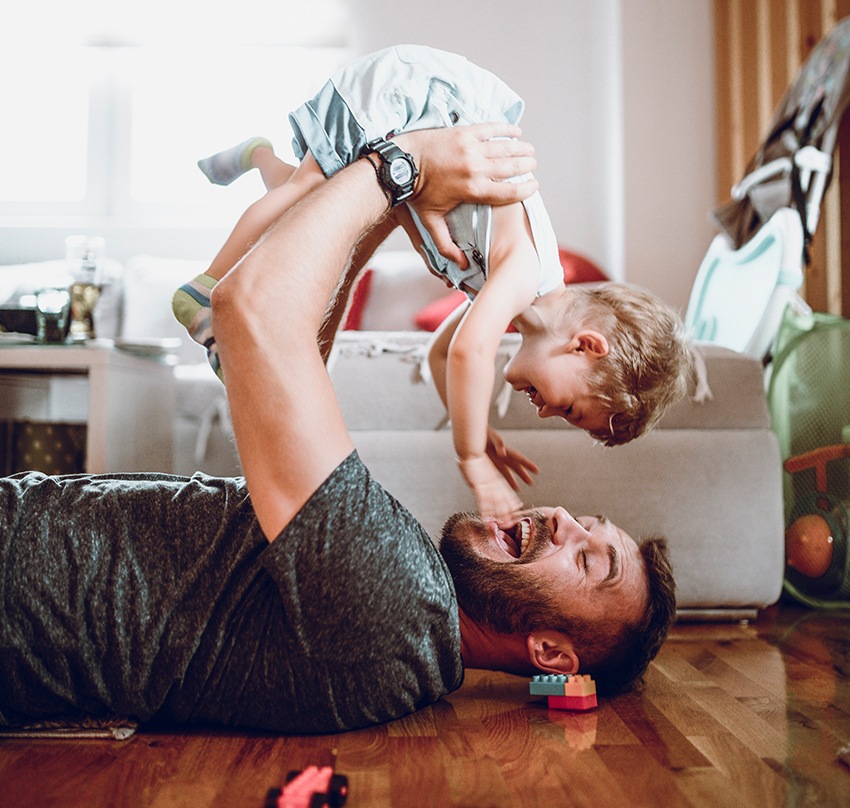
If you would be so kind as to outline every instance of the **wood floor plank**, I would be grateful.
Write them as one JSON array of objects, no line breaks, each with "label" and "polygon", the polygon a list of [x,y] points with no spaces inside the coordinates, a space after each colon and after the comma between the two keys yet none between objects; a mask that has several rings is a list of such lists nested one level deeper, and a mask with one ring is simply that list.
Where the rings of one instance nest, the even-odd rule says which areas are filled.
[{"label": "wood floor plank", "polygon": [[[598,743],[609,743],[632,744],[639,743],[635,737],[612,710],[606,710],[604,705],[597,710],[585,712],[574,712],[556,709],[548,709],[544,699],[543,703],[529,702],[526,710],[531,730],[537,736],[554,740],[576,750],[586,750]],[[600,714],[605,711],[600,732]]]},{"label": "wood floor plank", "polygon": [[678,772],[676,776],[678,788],[694,808],[755,808],[743,802],[737,789],[731,787],[727,774],[712,765],[704,768],[694,768]]},{"label": "wood floor plank", "polygon": [[[666,704],[667,710],[659,709],[659,703],[664,704],[661,688],[656,688],[655,692],[658,702],[648,695],[639,696],[620,696],[614,702],[618,714],[639,740],[641,748],[650,750],[656,759],[669,768],[677,769],[692,766],[706,765],[707,761],[699,753],[688,741],[686,736],[674,721],[678,707],[685,703],[686,699],[679,699],[679,705],[674,706],[669,700]],[[698,722],[704,726],[705,720]]]},{"label": "wood floor plank", "polygon": [[759,666],[743,670],[730,662],[729,656],[724,653],[726,647],[713,645],[709,647],[693,644],[686,646],[677,646],[676,651],[703,673],[715,685],[721,687],[724,691],[737,698],[750,697],[766,697],[771,694],[771,689],[767,687],[761,672],[770,672],[773,665],[778,665],[780,675],[785,672],[779,653],[774,649],[769,649],[773,654],[759,654],[762,643],[750,642],[743,645],[746,652],[758,657]]},{"label": "wood floor plank", "polygon": [[763,690],[770,692],[772,695],[784,698],[786,690],[786,674],[781,652],[766,641],[761,639],[748,642],[718,643],[713,646],[715,655]]},{"label": "wood floor plank", "polygon": [[741,742],[745,747],[761,758],[766,757],[782,760],[787,750],[787,734],[774,729],[755,712],[719,688],[700,688],[693,691],[692,698],[720,723],[731,738]]},{"label": "wood floor plank", "polygon": [[636,808],[640,806],[674,808],[692,805],[679,788],[673,770],[661,764],[649,746],[635,749],[614,746],[598,748],[598,753],[605,763],[612,778],[618,782],[621,788],[628,797],[627,805]]},{"label": "wood floor plank", "polygon": [[787,781],[736,736],[727,734],[694,737],[690,740],[726,777],[726,788],[736,794],[741,808],[764,808],[768,806],[781,806],[787,804],[784,800],[787,789]]}]

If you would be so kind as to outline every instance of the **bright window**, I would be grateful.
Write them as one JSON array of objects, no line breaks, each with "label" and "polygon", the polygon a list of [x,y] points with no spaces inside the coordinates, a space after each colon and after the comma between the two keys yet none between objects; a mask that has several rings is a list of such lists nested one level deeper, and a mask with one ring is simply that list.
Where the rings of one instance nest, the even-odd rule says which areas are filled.
[{"label": "bright window", "polygon": [[196,160],[254,135],[269,136],[282,158],[292,160],[287,113],[315,92],[328,75],[348,59],[345,0],[313,0],[308,4],[286,0],[190,0],[149,0],[145,4],[123,0],[49,0],[15,11],[15,23],[0,30],[0,106],[4,123],[0,130],[0,218],[14,217],[36,227],[40,220],[120,220],[124,224],[162,220],[170,225],[232,223],[235,211],[241,211],[257,195],[257,184],[236,183],[226,191],[211,185],[196,167]]},{"label": "bright window", "polygon": [[66,65],[58,72],[43,48],[0,50],[0,75],[8,78],[0,84],[0,109],[7,110],[0,131],[0,196],[4,200],[74,202],[84,199],[86,184],[86,148],[88,133],[90,73],[86,58],[70,57],[66,48],[59,55],[59,63]]}]

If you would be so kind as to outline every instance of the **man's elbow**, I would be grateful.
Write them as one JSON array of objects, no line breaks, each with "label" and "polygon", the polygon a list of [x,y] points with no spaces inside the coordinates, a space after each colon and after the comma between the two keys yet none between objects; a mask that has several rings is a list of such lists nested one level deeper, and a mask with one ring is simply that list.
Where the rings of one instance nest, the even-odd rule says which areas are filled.
[{"label": "man's elbow", "polygon": [[246,298],[238,290],[239,283],[233,278],[231,273],[216,284],[210,295],[210,302],[212,313],[213,326],[217,341],[221,341],[231,325],[238,329],[239,319],[245,314],[244,307],[238,303]]},{"label": "man's elbow", "polygon": [[210,296],[210,303],[212,311],[217,314],[223,312],[232,305],[232,301],[233,297],[230,290],[230,284],[227,278],[218,282],[211,291]]}]

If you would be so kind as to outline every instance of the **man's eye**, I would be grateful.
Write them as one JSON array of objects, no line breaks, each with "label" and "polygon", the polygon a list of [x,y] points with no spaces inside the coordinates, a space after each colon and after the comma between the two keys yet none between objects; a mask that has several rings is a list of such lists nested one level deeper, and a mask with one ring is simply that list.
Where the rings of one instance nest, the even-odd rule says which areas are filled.
[{"label": "man's eye", "polygon": [[586,553],[583,549],[581,552],[581,558],[582,566],[585,572],[587,572],[587,557]]}]

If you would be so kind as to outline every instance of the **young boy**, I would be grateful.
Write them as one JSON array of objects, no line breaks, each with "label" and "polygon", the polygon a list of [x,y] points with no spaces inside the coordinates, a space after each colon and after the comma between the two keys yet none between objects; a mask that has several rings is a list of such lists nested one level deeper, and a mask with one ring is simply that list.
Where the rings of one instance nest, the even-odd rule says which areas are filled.
[{"label": "young boy", "polygon": [[449,413],[460,471],[475,495],[478,510],[484,517],[505,518],[522,507],[515,475],[529,484],[537,468],[531,460],[507,448],[488,420],[496,351],[507,326],[512,322],[523,337],[521,348],[505,368],[505,378],[517,389],[525,391],[541,417],[559,415],[609,445],[626,442],[645,432],[686,389],[691,360],[678,315],[652,296],[616,283],[593,289],[565,286],[555,235],[537,192],[523,202],[504,206],[460,205],[445,218],[450,241],[437,222],[424,222],[402,204],[414,191],[417,171],[410,156],[397,148],[392,138],[411,130],[497,121],[517,124],[524,102],[498,78],[459,56],[425,47],[397,46],[356,60],[331,79],[315,97],[290,115],[299,167],[280,162],[268,141],[257,137],[198,163],[211,181],[225,185],[251,168],[259,168],[268,192],[244,213],[208,271],[174,293],[174,313],[197,341],[207,346],[213,368],[221,374],[210,325],[209,295],[216,281],[231,269],[270,225],[325,178],[362,156],[372,162],[396,220],[401,222],[433,273],[466,293],[471,301],[454,312],[435,335],[428,355],[436,387]]}]

